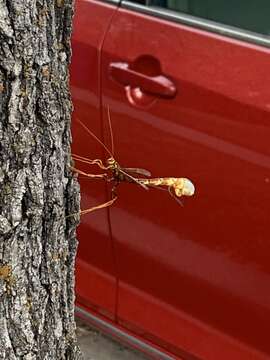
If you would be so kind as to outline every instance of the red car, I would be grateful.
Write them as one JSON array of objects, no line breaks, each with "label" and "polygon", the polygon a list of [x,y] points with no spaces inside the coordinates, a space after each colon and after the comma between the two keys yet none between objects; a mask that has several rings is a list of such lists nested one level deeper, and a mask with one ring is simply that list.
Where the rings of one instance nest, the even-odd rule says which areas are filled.
[{"label": "red car", "polygon": [[[113,205],[82,216],[78,232],[79,246],[77,265],[77,314],[104,331],[157,359],[255,360],[270,359],[270,139],[270,43],[269,0],[204,1],[200,0],[107,1],[77,0],[73,39],[73,61],[71,71],[71,86],[75,108],[73,125],[74,153],[79,156],[106,161],[112,151],[107,111],[109,106],[114,137],[114,157],[122,166],[144,168],[150,171],[153,177],[169,176],[190,178],[197,188],[193,197],[183,199],[182,207],[166,192],[152,188],[148,191],[131,183],[121,183],[117,188],[118,198]],[[110,197],[110,183],[81,177],[82,210],[107,202]],[[87,173],[100,173],[98,166],[77,162],[75,167]],[[87,128],[103,141],[109,150],[108,152],[88,133]]]}]

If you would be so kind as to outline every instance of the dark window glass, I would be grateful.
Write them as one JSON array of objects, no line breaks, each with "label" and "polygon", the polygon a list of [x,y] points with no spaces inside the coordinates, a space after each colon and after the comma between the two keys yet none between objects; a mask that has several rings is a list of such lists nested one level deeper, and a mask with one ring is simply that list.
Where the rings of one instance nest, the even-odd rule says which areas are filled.
[{"label": "dark window glass", "polygon": [[[270,0],[145,0],[143,4],[152,7],[160,7],[175,11],[184,13],[198,17],[248,30],[266,35],[270,35]],[[143,1],[137,1],[141,3]]]}]

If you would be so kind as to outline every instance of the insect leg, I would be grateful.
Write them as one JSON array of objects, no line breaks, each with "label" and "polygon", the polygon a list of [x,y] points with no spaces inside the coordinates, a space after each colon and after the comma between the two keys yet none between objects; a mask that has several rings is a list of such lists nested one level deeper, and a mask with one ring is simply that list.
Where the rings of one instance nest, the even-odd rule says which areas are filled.
[{"label": "insect leg", "polygon": [[74,154],[72,154],[72,156],[73,160],[77,161],[91,165],[97,165],[102,169],[107,170],[108,168],[103,164],[102,160],[98,159],[96,159],[92,160],[82,156]]},{"label": "insect leg", "polygon": [[99,205],[95,206],[92,207],[88,209],[82,210],[79,212],[74,213],[67,216],[65,217],[67,218],[79,215],[82,215],[87,214],[91,212],[95,211],[99,209],[105,208],[112,205],[115,201],[116,201],[117,197],[115,197],[111,199],[111,200]]},{"label": "insect leg", "polygon": [[184,205],[182,201],[174,194],[174,191],[173,186],[169,186],[171,187],[168,187],[168,191],[171,196],[172,196],[177,203],[183,207],[184,207]]},{"label": "insect leg", "polygon": [[90,208],[85,210],[80,211],[80,215],[82,215],[95,211],[99,209],[105,208],[112,205],[117,199],[117,196],[116,196],[111,199],[111,200],[104,203]]},{"label": "insect leg", "polygon": [[116,181],[113,186],[111,191],[112,195],[112,198],[117,197],[116,189],[119,184],[119,181]]},{"label": "insect leg", "polygon": [[99,179],[106,179],[107,175],[106,173],[102,174],[92,174],[86,173],[78,169],[75,169],[77,168],[71,166],[70,168],[75,172],[81,175],[87,176],[88,177],[92,179],[98,178]]}]

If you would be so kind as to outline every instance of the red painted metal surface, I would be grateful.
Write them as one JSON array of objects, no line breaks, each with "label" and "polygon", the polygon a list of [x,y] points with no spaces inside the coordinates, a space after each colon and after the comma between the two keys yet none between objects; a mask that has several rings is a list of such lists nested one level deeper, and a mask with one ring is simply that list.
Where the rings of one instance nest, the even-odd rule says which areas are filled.
[{"label": "red painted metal surface", "polygon": [[[84,216],[79,231],[79,250],[77,266],[77,286],[78,302],[86,309],[94,310],[113,319],[117,309],[117,323],[132,333],[170,352],[174,358],[218,360],[261,360],[270,358],[270,293],[269,230],[268,221],[270,209],[269,193],[270,179],[269,119],[270,97],[268,86],[270,70],[269,50],[152,17],[114,8],[101,2],[90,0],[78,0],[73,41],[72,90],[75,107],[74,119],[79,118],[101,138],[104,130],[106,145],[110,146],[106,105],[110,106],[115,145],[115,156],[121,165],[129,167],[142,167],[150,170],[154,176],[183,176],[191,178],[197,187],[194,198],[184,199],[184,207],[180,207],[167,193],[152,189],[147,192],[133,184],[120,184],[118,191],[119,198],[110,211],[110,223],[104,210]],[[74,153],[91,158],[104,157],[101,147],[74,121]],[[177,91],[175,97],[170,99],[144,91],[137,81],[158,75],[171,80]],[[106,193],[103,184],[82,180],[82,209],[106,201]],[[122,85],[111,79],[109,71],[111,63],[127,63],[129,68],[144,76],[129,84],[130,79],[122,79]],[[99,73],[100,52],[105,34],[109,26],[103,47],[101,73]],[[84,171],[94,170],[79,165]],[[110,238],[110,225],[112,230],[113,243]],[[102,90],[102,107],[99,101]]]},{"label": "red painted metal surface", "polygon": [[[99,72],[100,52],[104,36],[109,24],[115,8],[95,1],[76,1],[76,15],[74,19],[73,45],[73,54],[71,70],[71,88],[74,105],[73,124],[73,153],[90,158],[103,158],[102,147],[90,137],[76,119],[80,120],[98,136],[102,137],[100,102],[100,76]],[[83,216],[78,231],[79,244],[77,262],[77,279],[76,283],[77,299],[79,303],[92,308],[113,319],[115,314],[116,284],[115,269],[108,220],[106,211],[100,211]],[[80,178],[81,191],[82,195],[81,202],[81,208],[86,209],[106,201],[106,189],[103,183],[85,178]],[[76,162],[77,167],[83,171],[92,173],[99,169],[92,168]]]},{"label": "red painted metal surface", "polygon": [[[269,125],[270,95],[268,85],[270,65],[268,50],[126,10],[119,10],[112,23],[104,43],[102,59],[102,90],[104,106],[110,105],[116,148],[116,159],[124,166],[138,166],[150,170],[154,176],[189,176],[195,183],[197,191],[194,198],[184,200],[184,207],[179,206],[167,193],[153,190],[148,192],[131,184],[120,184],[118,202],[109,210],[115,247],[119,285],[118,322],[180,356],[182,349],[202,359],[265,359],[270,357],[270,309],[269,214],[270,210],[269,185],[270,152],[269,147]],[[178,91],[175,99],[163,99],[157,96],[150,100],[138,103],[129,97],[130,87],[118,84],[109,77],[110,63],[121,62],[131,64],[146,56],[159,63],[162,74],[172,80]],[[136,84],[138,99],[149,96]],[[140,67],[141,74],[149,73],[149,67]]]}]

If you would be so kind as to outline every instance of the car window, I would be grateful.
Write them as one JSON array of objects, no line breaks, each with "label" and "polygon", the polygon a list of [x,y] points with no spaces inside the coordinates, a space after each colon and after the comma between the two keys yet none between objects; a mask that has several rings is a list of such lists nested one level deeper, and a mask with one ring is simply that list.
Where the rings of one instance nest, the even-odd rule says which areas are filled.
[{"label": "car window", "polygon": [[162,8],[214,21],[220,23],[237,27],[242,29],[247,30],[265,35],[270,35],[270,23],[269,19],[270,7],[270,0],[144,0],[133,1],[133,2],[156,8]]}]

